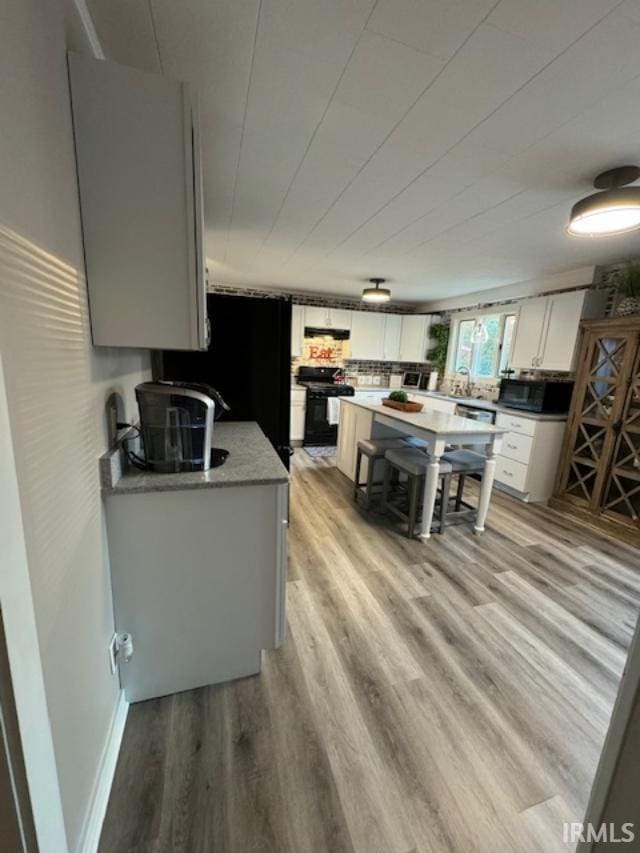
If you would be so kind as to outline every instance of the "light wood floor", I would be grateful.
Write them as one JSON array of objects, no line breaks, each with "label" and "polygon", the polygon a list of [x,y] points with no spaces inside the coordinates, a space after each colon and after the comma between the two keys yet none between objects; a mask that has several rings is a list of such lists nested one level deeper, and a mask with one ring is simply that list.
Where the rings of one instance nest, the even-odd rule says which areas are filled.
[{"label": "light wood floor", "polygon": [[300,449],[294,457],[290,528],[289,633],[283,649],[265,654],[262,676],[131,706],[101,844],[102,853],[134,851],[339,853],[345,851],[375,853],[553,853],[562,849],[562,820],[581,820],[640,604],[640,555],[638,550],[594,531],[557,511],[525,505],[495,492],[486,533],[476,538],[467,526],[452,528],[426,545],[409,541],[381,520],[368,518],[352,505],[347,481],[327,459],[312,459]]}]

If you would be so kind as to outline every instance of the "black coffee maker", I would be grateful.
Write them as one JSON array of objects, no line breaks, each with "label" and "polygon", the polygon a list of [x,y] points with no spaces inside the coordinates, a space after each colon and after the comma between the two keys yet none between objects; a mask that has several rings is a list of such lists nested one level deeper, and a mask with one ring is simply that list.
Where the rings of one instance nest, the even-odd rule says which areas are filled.
[{"label": "black coffee maker", "polygon": [[214,421],[224,412],[228,412],[229,408],[216,390],[206,384],[172,381],[142,382],[135,389],[140,415],[140,428],[145,467],[149,470],[160,473],[173,473],[195,471],[205,471],[225,460],[226,452],[221,459],[220,452],[213,452]]}]

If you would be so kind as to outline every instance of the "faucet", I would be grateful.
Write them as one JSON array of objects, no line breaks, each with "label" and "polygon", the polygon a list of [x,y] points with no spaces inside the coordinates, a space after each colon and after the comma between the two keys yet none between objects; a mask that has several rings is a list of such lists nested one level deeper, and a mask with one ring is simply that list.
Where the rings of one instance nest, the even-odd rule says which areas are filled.
[{"label": "faucet", "polygon": [[465,394],[458,394],[456,388],[456,395],[469,397],[471,390],[471,380],[470,369],[463,365],[456,368],[454,379],[457,378],[458,374],[466,376]]}]

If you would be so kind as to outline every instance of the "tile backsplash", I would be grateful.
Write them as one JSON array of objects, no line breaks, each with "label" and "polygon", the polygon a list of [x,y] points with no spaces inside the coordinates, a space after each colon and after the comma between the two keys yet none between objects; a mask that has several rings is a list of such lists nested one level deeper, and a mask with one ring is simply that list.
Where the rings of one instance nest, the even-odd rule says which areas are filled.
[{"label": "tile backsplash", "polygon": [[[406,371],[418,371],[428,373],[432,367],[427,363],[388,362],[382,361],[364,361],[345,358],[333,360],[314,360],[305,355],[292,359],[292,375],[294,379],[300,366],[328,366],[343,367],[346,375],[346,382],[357,386],[362,377],[378,376],[381,380],[376,383],[379,387],[389,387],[389,379],[392,374],[402,374]],[[343,343],[348,346],[349,341],[341,342],[332,341],[333,345]]]},{"label": "tile backsplash", "polygon": [[303,291],[289,290],[285,291],[242,287],[208,280],[207,292],[261,298],[291,298],[292,303],[295,304],[361,311],[373,311],[380,313],[413,314],[417,309],[417,304],[393,301],[383,304],[368,304],[355,297],[344,297],[320,294]]},{"label": "tile backsplash", "polygon": [[303,355],[297,358],[292,359],[292,373],[295,373],[299,365],[312,366],[322,366],[343,368],[350,353],[350,340],[337,340],[330,336],[325,336],[305,337],[303,344]]}]

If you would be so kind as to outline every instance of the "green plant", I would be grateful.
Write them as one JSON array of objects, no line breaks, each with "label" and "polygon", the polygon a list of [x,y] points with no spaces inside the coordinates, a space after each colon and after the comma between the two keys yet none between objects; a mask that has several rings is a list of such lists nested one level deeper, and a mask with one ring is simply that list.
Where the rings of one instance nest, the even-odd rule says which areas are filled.
[{"label": "green plant", "polygon": [[406,392],[401,390],[394,390],[389,395],[389,400],[401,403],[408,403],[408,396]]},{"label": "green plant", "polygon": [[628,261],[611,275],[610,280],[611,285],[615,288],[616,292],[626,298],[640,298],[640,259],[633,259]]},{"label": "green plant", "polygon": [[427,351],[427,360],[437,368],[440,377],[443,377],[446,371],[446,363],[449,339],[450,325],[443,323],[435,323],[430,328],[429,335],[435,342],[433,346]]}]

